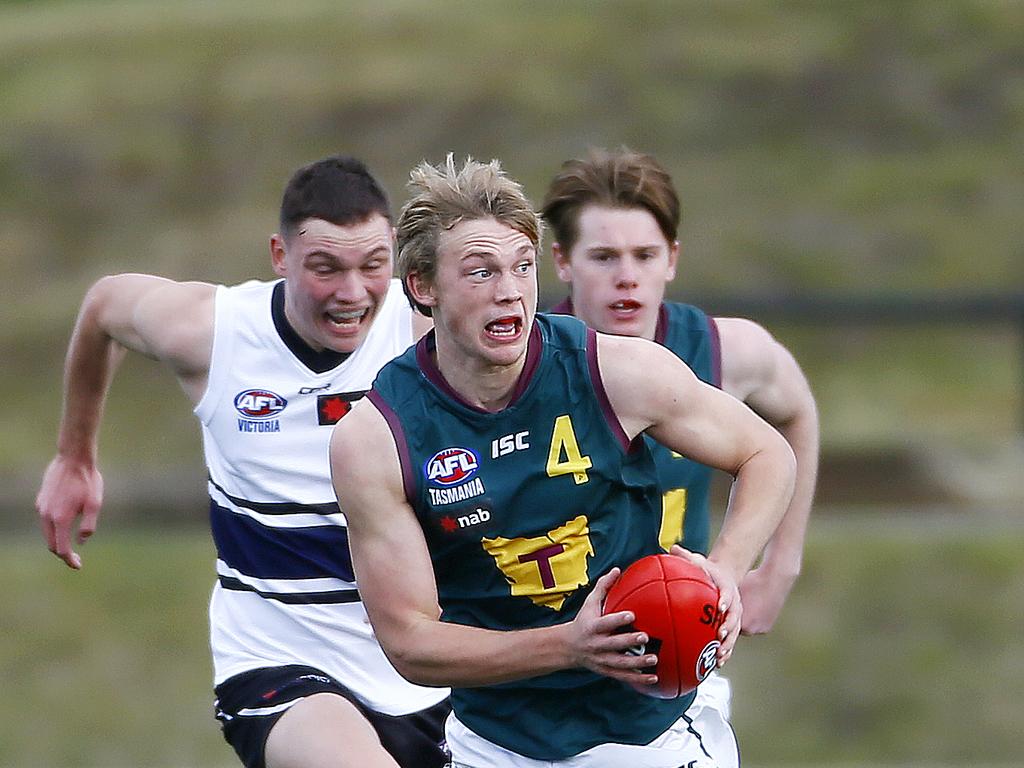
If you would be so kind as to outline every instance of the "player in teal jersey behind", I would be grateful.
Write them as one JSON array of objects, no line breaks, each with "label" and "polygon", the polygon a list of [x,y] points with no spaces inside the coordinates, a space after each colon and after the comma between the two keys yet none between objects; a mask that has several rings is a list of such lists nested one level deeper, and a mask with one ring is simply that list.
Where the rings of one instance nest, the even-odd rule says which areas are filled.
[{"label": "player in teal jersey behind", "polygon": [[[743,604],[743,632],[750,634],[767,632],[773,626],[800,571],[804,538],[813,495],[818,463],[818,421],[814,399],[803,373],[791,354],[757,323],[739,318],[712,318],[696,307],[665,300],[665,293],[678,268],[680,203],[669,173],[652,156],[625,149],[613,152],[595,149],[583,158],[567,161],[550,184],[541,210],[554,235],[553,256],[558,276],[570,286],[571,296],[552,310],[575,315],[599,332],[651,339],[673,351],[703,380],[744,401],[785,436],[798,461],[794,496],[758,567],[746,574],[739,586]],[[654,448],[664,502],[659,537],[665,550],[677,542],[694,551],[707,552],[710,528],[709,493],[711,470],[655,444]],[[728,722],[729,684],[719,678],[703,683],[694,708],[707,704]]]},{"label": "player in teal jersey behind", "polygon": [[439,167],[424,163],[412,172],[410,198],[397,222],[398,270],[412,303],[432,316],[436,330],[382,369],[370,393],[334,428],[330,461],[339,502],[347,514],[353,563],[376,636],[398,670],[412,682],[454,686],[447,735],[455,766],[531,768],[542,765],[665,767],[727,765],[736,755],[717,756],[685,716],[690,697],[664,701],[637,692],[656,679],[647,670],[657,659],[649,647],[634,656],[626,652],[650,639],[630,628],[631,613],[601,614],[602,600],[624,566],[659,549],[657,533],[661,507],[654,462],[642,434],[736,477],[727,518],[707,558],[675,547],[672,552],[702,565],[720,587],[724,613],[719,665],[729,660],[743,618],[737,584],[749,570],[789,505],[795,472],[794,454],[781,436],[743,404],[699,380],[677,356],[645,340],[597,334],[572,317],[536,316],[539,219],[518,185],[494,161],[455,167],[451,157]]}]

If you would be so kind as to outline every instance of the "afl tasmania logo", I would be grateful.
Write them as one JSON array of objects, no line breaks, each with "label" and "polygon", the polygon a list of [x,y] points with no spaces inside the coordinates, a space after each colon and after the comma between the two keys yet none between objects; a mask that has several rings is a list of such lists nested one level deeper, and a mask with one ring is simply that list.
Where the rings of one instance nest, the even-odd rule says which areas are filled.
[{"label": "afl tasmania logo", "polygon": [[273,392],[261,389],[251,389],[238,393],[234,400],[234,405],[237,411],[244,417],[248,419],[266,419],[277,415],[288,404],[285,399]]},{"label": "afl tasmania logo", "polygon": [[470,449],[451,447],[438,452],[425,464],[425,471],[428,481],[443,486],[449,486],[466,481],[473,476],[479,466],[478,456]]}]

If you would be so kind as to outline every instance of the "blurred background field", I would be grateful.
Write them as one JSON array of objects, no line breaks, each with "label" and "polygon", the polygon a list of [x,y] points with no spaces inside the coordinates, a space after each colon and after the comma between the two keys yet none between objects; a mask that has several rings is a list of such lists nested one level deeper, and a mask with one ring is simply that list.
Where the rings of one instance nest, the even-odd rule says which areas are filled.
[{"label": "blurred background field", "polygon": [[[959,311],[923,322],[847,322],[826,307],[849,296],[899,306],[918,300],[1024,296],[1024,4],[1009,2],[576,2],[178,2],[0,2],[0,390],[7,403],[0,440],[2,560],[0,766],[217,766],[234,764],[210,715],[204,605],[212,578],[197,430],[184,397],[155,363],[130,358],[114,387],[100,446],[109,497],[98,537],[86,550],[86,571],[73,575],[48,555],[35,534],[31,498],[52,448],[59,414],[61,360],[78,304],[91,281],[112,271],[139,271],[225,283],[271,275],[267,250],[283,185],[295,167],[332,152],[355,153],[379,174],[398,207],[409,167],[447,152],[499,159],[537,201],[560,162],[593,146],[627,145],[654,153],[673,172],[683,200],[683,264],[672,295],[709,307],[748,306],[797,355],[812,382],[822,415],[823,468],[805,573],[775,634],[746,643],[732,670],[745,765],[1024,765],[1024,671],[1021,614],[1024,594],[1024,315],[984,319]],[[813,322],[785,314],[788,299],[822,300],[827,310]],[[562,296],[549,263],[541,271],[546,304]]]}]

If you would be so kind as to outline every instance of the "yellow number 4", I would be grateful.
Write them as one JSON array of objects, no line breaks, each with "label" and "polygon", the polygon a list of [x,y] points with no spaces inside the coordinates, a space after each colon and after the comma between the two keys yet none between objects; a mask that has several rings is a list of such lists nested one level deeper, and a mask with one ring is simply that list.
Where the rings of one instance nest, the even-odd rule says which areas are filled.
[{"label": "yellow number 4", "polygon": [[[591,459],[587,456],[582,456],[578,444],[569,415],[561,415],[555,420],[546,469],[549,478],[572,473],[575,484],[583,484],[589,481],[586,470],[592,467]],[[561,460],[564,451],[565,461]]]}]

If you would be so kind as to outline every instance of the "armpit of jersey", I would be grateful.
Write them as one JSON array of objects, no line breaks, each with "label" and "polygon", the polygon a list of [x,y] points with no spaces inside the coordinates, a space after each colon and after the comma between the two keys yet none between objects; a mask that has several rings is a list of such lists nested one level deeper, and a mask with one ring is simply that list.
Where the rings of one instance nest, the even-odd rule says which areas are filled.
[{"label": "armpit of jersey", "polygon": [[580,515],[544,536],[528,538],[485,538],[481,540],[482,547],[491,555],[511,586],[511,595],[529,597],[535,604],[559,611],[570,593],[589,582],[587,571],[587,558],[594,555],[586,516]]}]

